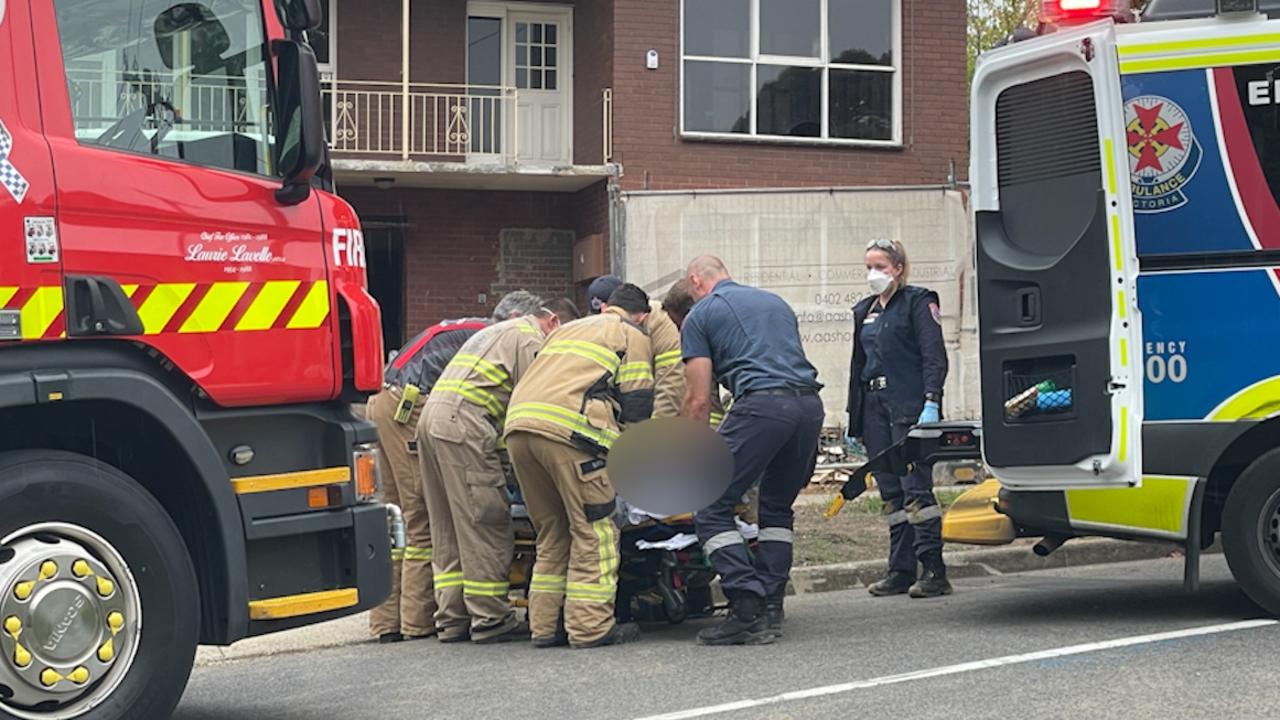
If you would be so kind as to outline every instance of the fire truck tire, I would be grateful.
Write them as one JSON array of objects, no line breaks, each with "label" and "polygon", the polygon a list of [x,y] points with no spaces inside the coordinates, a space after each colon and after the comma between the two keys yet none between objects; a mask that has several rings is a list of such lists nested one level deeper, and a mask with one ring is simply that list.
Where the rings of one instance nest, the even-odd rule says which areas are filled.
[{"label": "fire truck tire", "polygon": [[163,506],[138,483],[120,470],[84,455],[52,450],[22,450],[0,454],[0,617],[0,718],[31,720],[158,720],[169,718],[185,690],[194,662],[200,623],[200,605],[196,575],[183,538]]},{"label": "fire truck tire", "polygon": [[1223,509],[1222,522],[1222,539],[1224,553],[1233,576],[1251,600],[1271,614],[1280,616],[1280,448],[1264,454],[1245,469],[1232,488]]}]

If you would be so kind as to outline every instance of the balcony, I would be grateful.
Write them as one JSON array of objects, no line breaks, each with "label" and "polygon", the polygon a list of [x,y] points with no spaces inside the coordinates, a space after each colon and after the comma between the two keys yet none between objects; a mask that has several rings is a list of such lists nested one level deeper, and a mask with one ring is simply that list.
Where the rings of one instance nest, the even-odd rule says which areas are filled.
[{"label": "balcony", "polygon": [[[403,84],[372,81],[331,80],[323,84],[324,101],[329,113],[327,130],[337,179],[348,184],[373,184],[374,179],[391,178],[398,186],[497,189],[577,190],[615,173],[607,161],[599,165],[574,165],[568,128],[547,124],[545,112],[533,119],[544,124],[534,129],[530,117],[541,109],[530,106],[515,87],[416,83]],[[606,90],[601,157],[608,158],[610,98]]]}]

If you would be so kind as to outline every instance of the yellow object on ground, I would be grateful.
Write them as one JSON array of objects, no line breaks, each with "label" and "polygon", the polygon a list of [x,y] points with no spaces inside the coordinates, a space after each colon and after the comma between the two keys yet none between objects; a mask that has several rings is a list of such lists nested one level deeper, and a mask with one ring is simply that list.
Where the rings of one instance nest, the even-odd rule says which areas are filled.
[{"label": "yellow object on ground", "polygon": [[992,478],[962,494],[951,506],[944,515],[942,533],[944,542],[983,545],[1001,545],[1011,543],[1016,537],[1016,531],[1010,518],[995,509],[994,504],[1001,488],[999,481]]}]

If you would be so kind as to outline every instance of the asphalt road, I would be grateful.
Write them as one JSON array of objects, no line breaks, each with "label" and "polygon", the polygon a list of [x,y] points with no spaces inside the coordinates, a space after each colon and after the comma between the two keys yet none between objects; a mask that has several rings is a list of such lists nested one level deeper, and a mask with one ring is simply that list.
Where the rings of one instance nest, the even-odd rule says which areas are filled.
[{"label": "asphalt road", "polygon": [[862,590],[790,598],[784,639],[770,646],[727,648],[696,647],[692,636],[707,620],[676,626],[649,626],[638,644],[584,651],[513,646],[445,646],[429,640],[382,647],[374,644],[216,664],[195,670],[177,720],[363,718],[543,718],[801,718],[886,716],[896,718],[1138,718],[1269,717],[1280,704],[1274,669],[1280,626],[1252,606],[1234,584],[1220,555],[1204,558],[1204,586],[1197,596],[1181,594],[1181,562],[1168,559],[958,581],[956,594],[939,600],[873,599]]}]

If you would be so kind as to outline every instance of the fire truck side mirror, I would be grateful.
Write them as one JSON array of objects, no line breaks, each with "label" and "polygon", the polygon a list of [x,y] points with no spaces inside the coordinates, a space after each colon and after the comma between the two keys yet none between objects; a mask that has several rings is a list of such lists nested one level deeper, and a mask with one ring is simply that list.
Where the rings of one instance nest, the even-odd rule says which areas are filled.
[{"label": "fire truck side mirror", "polygon": [[283,0],[278,6],[282,22],[289,30],[297,32],[310,32],[320,27],[323,21],[323,10],[320,0]]},{"label": "fire truck side mirror", "polygon": [[283,180],[283,186],[276,193],[277,200],[283,204],[294,205],[306,200],[310,193],[310,181],[323,163],[325,144],[318,69],[314,54],[306,44],[291,40],[275,40],[272,44],[273,51],[277,57],[279,78],[277,85],[276,111],[275,115],[279,173]]}]

